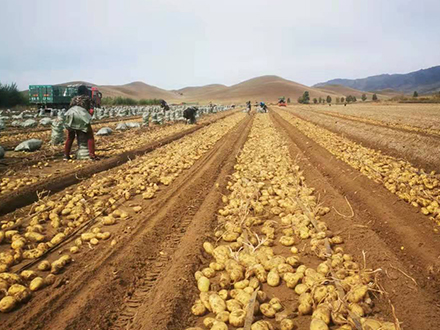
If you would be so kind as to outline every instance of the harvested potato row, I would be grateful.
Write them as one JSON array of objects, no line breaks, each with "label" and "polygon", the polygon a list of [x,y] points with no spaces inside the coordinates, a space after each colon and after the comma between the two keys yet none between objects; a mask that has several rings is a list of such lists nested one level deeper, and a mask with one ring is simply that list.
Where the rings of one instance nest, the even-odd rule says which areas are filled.
[{"label": "harvested potato row", "polygon": [[[212,259],[208,265],[194,274],[200,293],[191,309],[194,315],[203,317],[203,328],[187,328],[192,329],[230,329],[230,326],[243,328],[248,310],[255,316],[250,330],[296,329],[296,318],[309,318],[310,330],[327,330],[335,325],[339,330],[353,330],[357,324],[365,329],[396,329],[393,323],[376,319],[372,308],[374,304],[370,292],[376,288],[373,271],[362,266],[342,249],[343,238],[332,234],[327,224],[320,218],[331,210],[319,205],[311,187],[307,187],[300,168],[292,162],[286,143],[275,129],[268,116],[262,113],[256,117],[248,139],[239,155],[231,181],[226,185],[230,195],[223,196],[224,205],[218,212],[218,225],[212,241],[218,243],[204,242],[203,251]],[[271,288],[288,291],[289,300],[285,301],[268,292],[274,292]],[[315,255],[312,266],[308,265],[310,255]],[[306,246],[300,250],[295,246],[300,243]],[[296,298],[297,302],[292,304],[292,297]]]},{"label": "harvested potato row", "polygon": [[399,159],[383,154],[379,151],[369,148],[364,147],[346,138],[311,123],[298,118],[284,111],[279,111],[279,115],[290,123],[307,136],[322,146],[339,159],[345,162],[355,169],[360,171],[364,175],[378,183],[382,184],[391,192],[395,194],[401,199],[420,209],[423,214],[427,216],[438,225],[440,225],[440,175],[434,171],[427,173],[423,170],[415,167],[405,160]]},{"label": "harvested potato row", "polygon": [[[97,245],[111,237],[111,233],[104,228],[129,219],[128,207],[119,207],[119,200],[122,204],[137,195],[141,196],[145,199],[152,199],[161,185],[170,185],[180,173],[191,166],[231,129],[247,115],[238,113],[217,122],[179,140],[162,147],[150,153],[122,166],[118,169],[109,173],[103,173],[99,178],[93,177],[77,186],[74,191],[66,192],[60,200],[55,200],[56,196],[52,196],[37,203],[28,219],[5,220],[0,231],[0,243],[10,244],[11,250],[0,253],[0,280],[14,266],[26,259],[35,259],[40,257],[51,248],[61,243],[78,227],[92,219],[96,219],[96,225],[87,232],[83,232],[69,249],[71,254],[79,253],[83,245]],[[52,274],[60,274],[71,261],[70,257],[63,256],[49,265],[47,261],[42,261],[38,267],[38,271],[48,271]],[[17,283],[32,291],[40,289],[45,285],[37,274],[25,272],[23,276],[27,276],[24,283],[21,279]],[[4,302],[5,307],[0,310],[8,312],[24,300],[17,301],[7,298]],[[6,292],[12,283],[5,281],[4,285]],[[30,289],[28,281],[34,281]],[[50,236],[48,232],[56,232]]]}]

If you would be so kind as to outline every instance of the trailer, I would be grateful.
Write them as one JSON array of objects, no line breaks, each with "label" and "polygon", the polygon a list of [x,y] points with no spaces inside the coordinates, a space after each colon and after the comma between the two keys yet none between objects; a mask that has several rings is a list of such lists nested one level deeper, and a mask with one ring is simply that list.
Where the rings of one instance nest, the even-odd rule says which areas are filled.
[{"label": "trailer", "polygon": [[[69,85],[65,86],[61,85],[29,85],[29,103],[37,105],[39,108],[50,109],[57,109],[68,108],[72,98],[78,95],[78,89],[81,84],[77,84],[73,85]],[[92,108],[99,108],[101,104],[102,95],[98,88],[90,86],[86,86],[92,101]]]}]

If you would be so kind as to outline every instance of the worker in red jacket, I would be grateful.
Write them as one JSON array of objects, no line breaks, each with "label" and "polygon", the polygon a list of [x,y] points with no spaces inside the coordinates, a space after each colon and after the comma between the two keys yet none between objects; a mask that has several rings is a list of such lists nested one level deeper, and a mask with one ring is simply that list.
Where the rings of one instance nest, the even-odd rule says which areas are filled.
[{"label": "worker in red jacket", "polygon": [[93,132],[91,125],[92,117],[90,113],[91,109],[91,99],[88,95],[88,91],[86,86],[80,86],[78,89],[78,96],[74,97],[71,101],[69,109],[65,115],[65,122],[64,124],[67,130],[67,139],[65,143],[65,160],[71,159],[70,154],[74,139],[77,137],[79,145],[79,140],[87,140],[87,144],[90,158],[94,160],[98,160],[95,154],[95,144]]}]

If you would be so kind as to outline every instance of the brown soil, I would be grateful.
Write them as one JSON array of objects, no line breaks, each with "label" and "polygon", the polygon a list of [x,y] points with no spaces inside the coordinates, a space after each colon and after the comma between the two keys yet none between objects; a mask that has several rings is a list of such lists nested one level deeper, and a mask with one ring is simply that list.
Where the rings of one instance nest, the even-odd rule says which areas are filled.
[{"label": "brown soil", "polygon": [[[379,268],[383,269],[382,282],[396,311],[397,316],[403,324],[402,329],[440,329],[440,322],[437,316],[440,312],[440,301],[439,297],[440,283],[440,243],[438,235],[433,232],[431,224],[417,210],[400,200],[384,188],[363,176],[343,162],[335,158],[325,149],[301,133],[274,112],[271,117],[291,140],[291,153],[294,158],[298,157],[300,166],[305,172],[306,180],[310,186],[316,188],[324,205],[331,205],[342,214],[350,216],[351,212],[348,202],[353,209],[354,214],[353,218],[340,216],[335,212],[330,212],[326,217],[333,231],[337,232],[344,237],[347,250],[354,254],[358,260],[362,260],[362,251],[366,251],[366,259],[369,265],[375,269]],[[408,277],[404,273],[413,278],[417,285]]]},{"label": "brown soil", "polygon": [[367,147],[380,150],[385,154],[399,158],[404,158],[417,167],[425,169],[429,171],[433,170],[440,171],[438,156],[440,153],[440,138],[437,136],[428,136],[413,132],[369,124],[351,120],[339,118],[335,118],[326,114],[319,113],[318,111],[300,111],[294,107],[290,107],[287,111],[302,119],[313,123],[336,133],[347,137]]},{"label": "brown soil", "polygon": [[[132,321],[142,303],[151,304],[150,290],[163,274],[169,274],[170,266],[181,265],[172,272],[174,279],[178,280],[180,276],[189,272],[186,253],[196,258],[200,244],[190,244],[194,239],[201,240],[203,231],[209,228],[213,215],[221,198],[221,194],[214,183],[218,182],[224,185],[235,161],[235,156],[244,142],[250,127],[251,117],[247,117],[215,145],[213,149],[200,159],[190,169],[152,200],[144,200],[140,197],[130,201],[130,204],[141,205],[143,210],[137,214],[132,213],[129,222],[122,223],[117,232],[117,247],[104,246],[79,256],[75,261],[75,267],[69,267],[53,287],[38,295],[20,309],[9,314],[0,315],[0,321],[6,329],[91,329],[126,328]],[[160,305],[148,311],[151,315],[164,313]],[[173,282],[168,282],[163,288],[172,289]],[[185,258],[178,257],[175,253],[185,253]]]}]

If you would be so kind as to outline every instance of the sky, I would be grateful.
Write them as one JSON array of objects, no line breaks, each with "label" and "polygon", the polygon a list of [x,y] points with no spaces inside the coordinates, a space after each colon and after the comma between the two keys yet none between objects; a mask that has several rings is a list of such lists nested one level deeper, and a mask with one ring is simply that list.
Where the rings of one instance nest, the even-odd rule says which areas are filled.
[{"label": "sky", "polygon": [[440,65],[440,0],[406,0],[232,0],[69,0],[0,0],[0,83],[16,82],[20,89],[27,89],[29,84],[53,84],[80,80],[102,85],[118,85],[139,81],[167,89],[173,89],[217,83],[232,85],[251,78],[263,75],[277,75],[309,86],[321,82],[336,78],[358,78],[385,73],[404,73]]}]

